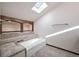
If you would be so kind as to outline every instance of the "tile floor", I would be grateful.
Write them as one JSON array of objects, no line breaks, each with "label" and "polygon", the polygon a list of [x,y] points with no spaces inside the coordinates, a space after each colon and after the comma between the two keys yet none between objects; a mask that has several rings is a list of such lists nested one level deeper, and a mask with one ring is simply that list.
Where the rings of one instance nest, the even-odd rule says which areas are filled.
[{"label": "tile floor", "polygon": [[79,57],[79,55],[76,55],[72,53],[59,49],[46,45],[46,46],[34,54],[32,57]]}]

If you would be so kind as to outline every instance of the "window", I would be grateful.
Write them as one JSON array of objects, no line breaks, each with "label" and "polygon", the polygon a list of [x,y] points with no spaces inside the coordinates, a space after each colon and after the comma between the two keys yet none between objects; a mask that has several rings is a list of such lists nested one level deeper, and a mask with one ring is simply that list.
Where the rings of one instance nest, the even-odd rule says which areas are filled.
[{"label": "window", "polygon": [[33,6],[32,10],[38,13],[42,12],[44,9],[48,7],[48,5],[46,3],[42,2],[38,2]]}]

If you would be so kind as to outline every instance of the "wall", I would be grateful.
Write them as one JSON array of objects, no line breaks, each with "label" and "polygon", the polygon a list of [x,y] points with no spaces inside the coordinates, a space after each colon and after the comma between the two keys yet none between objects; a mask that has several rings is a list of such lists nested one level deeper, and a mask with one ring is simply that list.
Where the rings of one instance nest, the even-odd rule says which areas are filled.
[{"label": "wall", "polygon": [[2,5],[0,2],[0,14],[1,16],[1,11]]},{"label": "wall", "polygon": [[[41,18],[36,21],[35,21],[34,25],[35,29],[34,27],[35,33],[39,34],[39,36],[42,36],[40,37],[45,36],[46,36],[46,35],[54,33],[58,31],[63,30],[68,28],[73,27],[77,25],[79,25],[79,3],[64,3],[62,4],[58,7],[54,9],[53,9],[45,15],[41,17]],[[79,53],[79,45],[78,47],[79,43],[78,44],[79,40],[79,29],[76,30],[72,31],[71,31],[63,34],[48,38],[47,41],[48,44],[63,48],[74,52]],[[62,23],[67,23],[70,25],[64,26],[57,26],[55,27],[51,25],[58,24],[64,24]]]},{"label": "wall", "polygon": [[32,30],[32,24],[26,23],[24,23],[23,26],[24,31],[29,30],[33,31]]},{"label": "wall", "polygon": [[2,23],[2,31],[20,31],[20,24],[15,22],[9,22],[5,21],[3,22]]},{"label": "wall", "polygon": [[0,40],[2,36],[1,37],[2,29],[2,23],[0,18]]}]

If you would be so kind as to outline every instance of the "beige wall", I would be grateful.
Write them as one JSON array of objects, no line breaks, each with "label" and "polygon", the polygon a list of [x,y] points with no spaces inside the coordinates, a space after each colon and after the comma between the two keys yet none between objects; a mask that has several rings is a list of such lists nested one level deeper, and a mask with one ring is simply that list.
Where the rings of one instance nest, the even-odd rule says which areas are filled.
[{"label": "beige wall", "polygon": [[[6,22],[2,22],[2,31],[20,31],[21,30],[20,27],[20,23],[14,22],[10,22],[4,21]],[[32,30],[32,24],[26,23],[24,23],[23,26],[23,30]]]},{"label": "beige wall", "polygon": [[8,22],[6,21],[2,23],[2,31],[20,31],[20,24],[15,22]]},{"label": "beige wall", "polygon": [[0,1],[0,16],[2,13],[2,9],[1,11],[2,5]]},{"label": "beige wall", "polygon": [[32,30],[32,24],[26,23],[23,24],[23,29],[26,30]]}]

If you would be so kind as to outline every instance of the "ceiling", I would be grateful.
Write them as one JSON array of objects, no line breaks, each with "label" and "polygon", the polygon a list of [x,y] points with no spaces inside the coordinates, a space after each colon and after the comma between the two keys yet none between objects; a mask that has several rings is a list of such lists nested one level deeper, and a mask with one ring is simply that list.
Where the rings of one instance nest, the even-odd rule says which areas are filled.
[{"label": "ceiling", "polygon": [[39,14],[33,11],[32,8],[35,4],[37,2],[0,2],[1,6],[2,6],[1,11],[2,15],[9,16],[10,17],[14,17],[20,19],[26,20],[33,21],[37,20],[39,18],[49,11],[52,10],[61,4],[60,2],[47,2],[48,7],[43,11],[40,13]]}]

